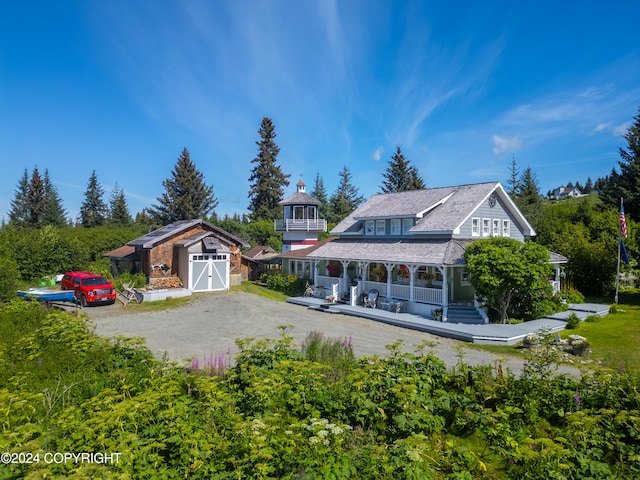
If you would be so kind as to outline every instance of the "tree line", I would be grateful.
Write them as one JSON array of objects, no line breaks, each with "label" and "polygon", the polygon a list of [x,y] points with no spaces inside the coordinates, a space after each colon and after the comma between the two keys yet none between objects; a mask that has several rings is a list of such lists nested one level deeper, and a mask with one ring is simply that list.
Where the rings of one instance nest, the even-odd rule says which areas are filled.
[{"label": "tree line", "polygon": [[[204,175],[191,160],[189,150],[185,147],[178,158],[169,178],[163,181],[164,192],[157,198],[157,203],[144,209],[133,219],[128,207],[124,190],[117,185],[113,189],[108,203],[104,201],[105,189],[99,184],[95,169],[90,176],[76,225],[90,228],[106,225],[129,226],[133,223],[158,226],[185,219],[202,218],[214,221],[219,218],[215,211],[219,203],[214,194],[213,186],[206,183]],[[272,220],[281,214],[280,202],[284,197],[285,189],[289,184],[290,174],[285,174],[277,162],[280,149],[275,141],[275,126],[270,118],[264,117],[258,132],[261,138],[257,141],[258,153],[251,163],[248,215],[242,216],[242,223],[255,221]],[[36,165],[30,176],[27,168],[17,186],[9,214],[9,223],[15,226],[38,228],[50,225],[58,227],[74,225],[46,169],[43,177]],[[312,194],[322,202],[320,214],[330,223],[338,223],[365,200],[351,180],[351,173],[346,165],[339,173],[339,182],[335,192],[329,197],[322,177],[317,173]],[[415,166],[402,153],[398,145],[386,171],[380,189],[381,193],[390,193],[400,191],[425,188],[424,182]]]}]

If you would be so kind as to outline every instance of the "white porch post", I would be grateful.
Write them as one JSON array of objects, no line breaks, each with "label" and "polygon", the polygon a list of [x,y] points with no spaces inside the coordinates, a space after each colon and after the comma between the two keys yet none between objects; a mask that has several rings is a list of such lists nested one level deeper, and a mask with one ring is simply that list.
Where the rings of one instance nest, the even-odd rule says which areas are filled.
[{"label": "white porch post", "polygon": [[387,270],[387,291],[386,295],[387,299],[390,299],[392,295],[391,296],[392,275],[392,271],[395,264],[389,264],[385,263],[385,266]]},{"label": "white porch post", "polygon": [[443,278],[442,287],[442,321],[445,322],[447,321],[448,311],[448,270],[446,266],[440,266],[439,269],[441,270]]},{"label": "white porch post", "polygon": [[343,272],[342,277],[342,279],[341,283],[342,283],[340,290],[342,291],[339,293],[348,292],[349,290],[349,286],[350,286],[348,281],[349,277],[347,272],[350,261],[346,261],[342,260],[341,263]]},{"label": "white porch post", "polygon": [[313,260],[312,263],[313,272],[314,286],[317,287],[318,285],[318,276],[319,264],[319,260]]},{"label": "white porch post", "polygon": [[415,275],[416,271],[418,270],[418,266],[416,265],[411,265],[413,266],[408,266],[410,275],[410,296],[409,300],[410,302],[414,302],[415,297],[414,297]]}]

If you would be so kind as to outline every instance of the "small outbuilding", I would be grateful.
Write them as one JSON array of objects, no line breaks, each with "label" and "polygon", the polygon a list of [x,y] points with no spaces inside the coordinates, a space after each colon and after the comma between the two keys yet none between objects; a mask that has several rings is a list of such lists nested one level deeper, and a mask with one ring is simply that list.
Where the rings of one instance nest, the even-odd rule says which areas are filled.
[{"label": "small outbuilding", "polygon": [[114,275],[122,273],[122,267],[132,267],[146,274],[150,284],[163,287],[172,286],[182,286],[195,292],[206,291],[226,290],[233,284],[238,284],[242,281],[241,248],[250,246],[239,238],[204,220],[198,219],[178,221],[162,227],[132,241],[123,246],[104,255],[111,259],[111,268]]}]

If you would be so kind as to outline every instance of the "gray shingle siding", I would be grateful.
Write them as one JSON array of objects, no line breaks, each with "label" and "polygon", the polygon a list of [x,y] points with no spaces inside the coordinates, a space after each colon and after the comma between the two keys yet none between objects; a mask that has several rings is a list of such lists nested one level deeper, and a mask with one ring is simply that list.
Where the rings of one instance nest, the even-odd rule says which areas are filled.
[{"label": "gray shingle siding", "polygon": [[[500,227],[501,231],[499,236],[502,236],[502,220],[509,220],[510,224],[510,233],[509,237],[521,241],[525,241],[525,236],[523,232],[522,226],[519,222],[507,209],[503,200],[497,196],[495,206],[491,207],[487,198],[460,227],[460,232],[453,237],[458,238],[483,238],[482,231],[482,223],[483,219],[490,219],[490,228],[492,228],[492,221],[495,219],[500,221]],[[480,219],[480,236],[473,237],[472,227],[474,218]]]}]

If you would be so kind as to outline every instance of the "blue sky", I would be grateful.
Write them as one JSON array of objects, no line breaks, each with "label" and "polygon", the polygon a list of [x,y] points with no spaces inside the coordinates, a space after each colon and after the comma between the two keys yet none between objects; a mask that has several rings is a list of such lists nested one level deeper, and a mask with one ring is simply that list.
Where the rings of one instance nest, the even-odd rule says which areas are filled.
[{"label": "blue sky", "polygon": [[285,196],[292,194],[301,176],[310,191],[318,171],[330,195],[336,188],[340,170],[347,165],[362,196],[377,194],[396,144],[417,167],[428,187],[498,180],[505,185],[512,157],[522,169],[531,166],[544,193],[558,185],[607,175],[619,160],[618,148],[627,146],[623,136],[640,106],[640,1],[589,2],[425,2],[357,0],[251,1],[0,1],[0,218],[5,218],[23,170],[48,170],[71,217],[76,219],[91,172],[95,169],[107,202],[115,183],[124,189],[132,215],[156,202],[184,146],[219,200],[218,216],[247,212],[251,160],[256,157],[261,118],[270,116],[276,128],[280,167],[292,177]]}]

